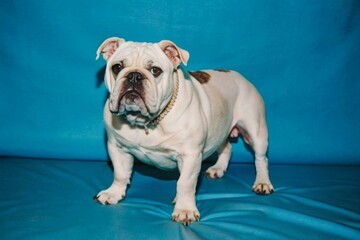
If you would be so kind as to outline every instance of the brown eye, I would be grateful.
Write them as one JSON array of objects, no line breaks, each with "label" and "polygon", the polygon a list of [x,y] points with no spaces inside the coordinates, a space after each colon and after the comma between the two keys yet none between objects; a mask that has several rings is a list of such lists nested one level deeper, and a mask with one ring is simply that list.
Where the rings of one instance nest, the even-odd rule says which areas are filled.
[{"label": "brown eye", "polygon": [[120,62],[121,63],[117,63],[112,66],[112,71],[115,75],[115,76],[119,74],[120,71],[124,68],[122,63]]},{"label": "brown eye", "polygon": [[158,77],[162,72],[162,70],[160,68],[156,67],[152,67],[150,70],[151,74],[156,77]]}]

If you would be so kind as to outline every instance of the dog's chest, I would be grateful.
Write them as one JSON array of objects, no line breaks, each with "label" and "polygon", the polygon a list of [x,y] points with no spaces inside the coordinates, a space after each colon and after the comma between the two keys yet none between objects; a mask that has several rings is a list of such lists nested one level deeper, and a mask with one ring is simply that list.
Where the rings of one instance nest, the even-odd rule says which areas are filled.
[{"label": "dog's chest", "polygon": [[149,148],[138,146],[128,147],[128,152],[134,156],[139,160],[147,164],[152,165],[161,169],[168,170],[175,169],[177,166],[177,160],[179,155],[176,151],[169,149],[161,147],[162,148]]}]

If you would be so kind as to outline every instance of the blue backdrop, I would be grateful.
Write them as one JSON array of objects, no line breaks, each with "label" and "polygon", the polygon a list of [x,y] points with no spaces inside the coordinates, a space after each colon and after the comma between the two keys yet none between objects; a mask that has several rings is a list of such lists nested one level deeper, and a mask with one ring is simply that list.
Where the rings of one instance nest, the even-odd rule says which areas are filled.
[{"label": "blue backdrop", "polygon": [[[257,1],[233,0],[135,1],[84,1],[62,0],[46,1],[2,0],[0,4],[0,77],[0,155],[13,156],[69,159],[102,160],[107,159],[102,113],[107,91],[102,81],[104,61],[95,61],[95,52],[99,44],[108,37],[117,36],[134,41],[156,42],[165,39],[172,40],[191,53],[187,69],[225,68],[239,71],[257,87],[265,99],[270,137],[269,159],[273,163],[360,163],[360,39],[360,0],[333,0],[321,1],[301,0]],[[234,147],[233,162],[247,162],[253,159],[240,141]]]}]

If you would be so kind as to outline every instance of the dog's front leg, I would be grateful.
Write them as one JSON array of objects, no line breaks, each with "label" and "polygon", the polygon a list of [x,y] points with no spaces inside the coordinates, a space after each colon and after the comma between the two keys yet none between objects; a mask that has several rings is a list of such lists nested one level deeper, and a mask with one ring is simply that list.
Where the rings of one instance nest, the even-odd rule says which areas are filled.
[{"label": "dog's front leg", "polygon": [[183,154],[181,159],[178,162],[179,172],[180,170],[180,176],[177,182],[177,192],[176,197],[174,201],[175,204],[174,211],[172,214],[172,220],[188,225],[195,221],[198,221],[200,218],[200,214],[196,206],[196,202],[195,195],[197,182],[199,174],[201,167],[201,153],[196,153],[194,154]]},{"label": "dog's front leg", "polygon": [[123,151],[117,144],[112,142],[108,141],[108,152],[111,159],[114,171],[114,179],[112,184],[109,188],[98,193],[95,198],[96,201],[102,204],[108,205],[111,204],[117,204],[121,200],[125,198],[127,186],[130,182],[130,178],[132,173],[133,163],[134,160],[132,155]]}]

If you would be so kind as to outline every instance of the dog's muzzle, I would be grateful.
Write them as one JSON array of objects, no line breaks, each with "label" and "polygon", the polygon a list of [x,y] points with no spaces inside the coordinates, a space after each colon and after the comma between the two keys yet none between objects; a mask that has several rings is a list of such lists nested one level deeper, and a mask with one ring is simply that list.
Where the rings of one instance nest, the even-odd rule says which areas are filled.
[{"label": "dog's muzzle", "polygon": [[140,114],[147,117],[149,113],[145,103],[144,96],[144,92],[143,85],[144,75],[139,72],[129,72],[125,77],[119,91],[115,91],[111,93],[110,100],[110,112],[117,115],[125,115],[130,114],[135,115]]}]

